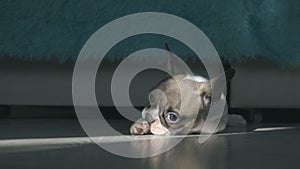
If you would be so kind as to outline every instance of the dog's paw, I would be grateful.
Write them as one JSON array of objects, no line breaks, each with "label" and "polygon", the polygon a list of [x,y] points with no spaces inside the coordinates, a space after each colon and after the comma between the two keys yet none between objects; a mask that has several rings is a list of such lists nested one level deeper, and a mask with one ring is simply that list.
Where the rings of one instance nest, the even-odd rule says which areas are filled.
[{"label": "dog's paw", "polygon": [[146,122],[137,122],[133,124],[130,128],[130,133],[133,135],[144,135],[149,133],[150,129],[150,127],[148,123]]}]

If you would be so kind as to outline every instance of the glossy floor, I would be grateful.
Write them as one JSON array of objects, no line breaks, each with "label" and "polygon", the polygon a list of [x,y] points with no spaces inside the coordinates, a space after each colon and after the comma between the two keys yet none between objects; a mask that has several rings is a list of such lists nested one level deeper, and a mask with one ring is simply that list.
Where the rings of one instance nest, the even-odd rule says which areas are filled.
[{"label": "glossy floor", "polygon": [[[105,150],[92,142],[82,130],[76,119],[2,119],[0,122],[0,168],[11,168],[15,169],[22,168],[47,168],[51,169],[56,168],[128,168],[132,169],[136,168],[140,169],[155,168],[211,169],[268,169],[282,168],[296,169],[300,168],[300,124],[268,124],[249,126],[245,128],[234,127],[228,128],[226,132],[214,135],[205,142],[200,144],[198,135],[194,135],[186,137],[176,146],[170,150],[154,157],[142,158],[129,158],[116,155]],[[141,139],[136,139],[132,136],[125,136],[113,137],[107,136],[98,138],[100,143],[116,148],[121,145],[126,145],[131,147],[130,151],[142,154],[146,154],[154,150],[156,151],[175,140],[181,139],[181,137],[156,137],[148,135]],[[128,131],[128,123],[116,120],[111,122],[115,127],[124,132]]]}]

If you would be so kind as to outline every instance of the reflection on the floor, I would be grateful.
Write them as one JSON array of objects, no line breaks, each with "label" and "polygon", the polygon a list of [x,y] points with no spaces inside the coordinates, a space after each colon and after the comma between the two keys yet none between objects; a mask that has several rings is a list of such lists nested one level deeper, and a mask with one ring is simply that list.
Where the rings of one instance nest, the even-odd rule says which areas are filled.
[{"label": "reflection on the floor", "polygon": [[[194,137],[192,138],[185,139],[175,148],[169,151],[162,155],[153,157],[151,158],[142,160],[144,164],[150,168],[180,168],[199,169],[199,167],[204,169],[213,168],[226,168],[225,162],[228,155],[228,152],[226,148],[227,142],[226,144],[226,139],[216,136],[212,136],[210,140],[202,144],[198,144],[198,139]],[[145,142],[145,146],[149,143]],[[218,161],[222,163],[218,163]]]}]

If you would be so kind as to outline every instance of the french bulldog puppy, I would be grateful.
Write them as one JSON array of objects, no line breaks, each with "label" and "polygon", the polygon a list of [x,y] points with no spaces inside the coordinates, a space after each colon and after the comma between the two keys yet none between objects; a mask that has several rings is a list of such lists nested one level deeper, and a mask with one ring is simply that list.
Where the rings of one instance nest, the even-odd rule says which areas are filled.
[{"label": "french bulldog puppy", "polygon": [[[213,131],[205,131],[208,129],[203,129],[204,122],[207,120],[208,113],[211,105],[222,101],[227,102],[223,91],[226,91],[225,86],[216,86],[220,83],[221,75],[209,80],[201,76],[188,75],[184,74],[177,74],[162,81],[151,90],[149,96],[149,104],[142,110],[142,117],[133,124],[130,128],[130,133],[133,135],[143,135],[147,134],[162,135],[168,135],[200,133],[210,133]],[[219,117],[213,118],[210,122],[219,125],[214,129],[213,133],[219,132],[225,129],[229,118],[238,123],[245,124],[245,120],[240,116],[228,115],[227,103],[223,112],[218,113]],[[172,65],[173,65],[171,58],[171,53],[167,44],[166,45],[166,50],[169,51],[168,54],[167,69],[174,72]],[[233,77],[235,73],[234,69],[225,70],[226,82],[230,81]],[[212,100],[212,89],[217,97]]]},{"label": "french bulldog puppy", "polygon": [[[180,74],[172,77],[169,77],[162,81],[152,89],[149,95],[149,105],[144,108],[142,112],[142,118],[137,121],[131,126],[130,131],[132,135],[137,135],[152,134],[157,135],[202,133],[201,129],[206,118],[211,104],[211,86],[217,79],[210,81],[201,76],[191,76]],[[223,113],[222,111],[222,116],[217,128],[214,132],[222,131],[226,127],[228,114],[227,113],[227,104]],[[226,72],[226,78],[231,79],[234,74],[234,70],[231,69]],[[183,100],[191,105],[185,106],[185,109],[181,109],[182,98]],[[217,101],[226,99],[223,93],[218,96]],[[189,110],[195,108],[195,104],[198,104],[198,111]],[[183,98],[180,93],[184,94],[189,93]],[[161,93],[163,93],[165,98],[162,97]],[[197,95],[199,99],[196,99]]]}]

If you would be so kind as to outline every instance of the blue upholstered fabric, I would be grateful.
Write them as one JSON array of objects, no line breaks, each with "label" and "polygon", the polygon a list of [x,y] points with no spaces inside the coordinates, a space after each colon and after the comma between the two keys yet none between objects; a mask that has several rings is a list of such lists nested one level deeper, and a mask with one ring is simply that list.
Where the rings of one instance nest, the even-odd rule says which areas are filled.
[{"label": "blue upholstered fabric", "polygon": [[[183,18],[198,26],[208,37],[212,42],[221,56],[230,61],[235,60],[241,60],[258,56],[267,58],[284,65],[300,65],[300,0],[294,0],[185,0],[136,0],[138,1],[130,0],[126,1],[118,0],[8,0],[1,0],[0,5],[0,57],[16,57],[26,59],[57,59],[61,61],[72,58],[76,58],[84,42],[99,28],[112,20],[125,15],[140,12],[150,11],[163,12],[173,14]],[[109,53],[107,57],[113,59],[124,57],[129,53],[137,49],[148,47],[159,47],[163,48],[164,41],[168,41],[166,37],[151,36],[149,35],[145,37],[134,37],[116,46],[116,50]],[[174,43],[171,48],[176,49],[175,53],[183,58],[194,57],[182,44]]]}]

